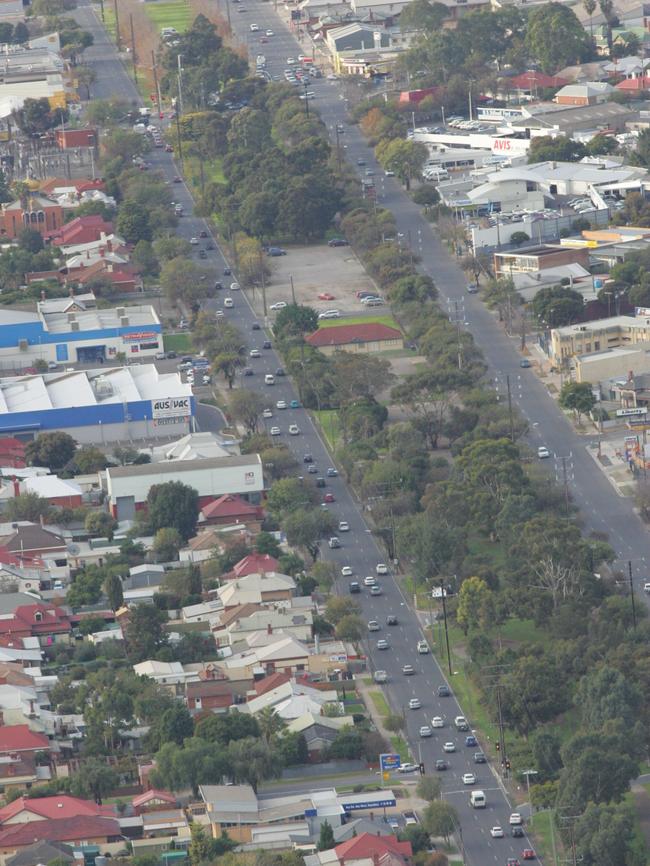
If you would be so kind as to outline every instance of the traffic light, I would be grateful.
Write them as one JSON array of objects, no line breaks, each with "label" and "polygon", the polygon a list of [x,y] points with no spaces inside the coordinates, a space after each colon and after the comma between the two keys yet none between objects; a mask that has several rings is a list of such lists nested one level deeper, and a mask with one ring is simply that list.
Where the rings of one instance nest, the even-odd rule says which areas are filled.
[{"label": "traffic light", "polygon": [[496,748],[497,752],[499,752],[501,747],[499,742],[496,743]]},{"label": "traffic light", "polygon": [[511,769],[511,763],[509,759],[508,758],[505,762],[506,771]]},{"label": "traffic light", "polygon": [[423,762],[422,761],[419,765],[419,770],[421,776],[425,775],[425,767]]}]

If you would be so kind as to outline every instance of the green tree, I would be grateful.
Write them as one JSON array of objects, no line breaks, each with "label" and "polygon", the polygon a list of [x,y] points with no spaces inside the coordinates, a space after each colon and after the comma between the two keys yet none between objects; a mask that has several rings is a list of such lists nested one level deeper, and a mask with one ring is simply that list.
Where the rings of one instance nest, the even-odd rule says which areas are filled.
[{"label": "green tree", "polygon": [[228,747],[228,757],[232,770],[234,779],[239,783],[249,784],[256,793],[260,782],[272,778],[278,778],[282,771],[282,765],[277,755],[272,752],[264,742],[251,738],[246,738],[231,742]]},{"label": "green tree", "polygon": [[235,711],[224,714],[205,716],[196,721],[196,736],[210,743],[217,743],[223,746],[227,746],[229,742],[240,739],[251,738],[256,738],[260,736],[260,729],[256,717]]},{"label": "green tree", "polygon": [[336,520],[330,512],[312,508],[307,510],[294,510],[285,518],[284,526],[288,542],[292,545],[305,548],[311,556],[314,563],[319,556],[319,541],[325,536],[334,532],[336,525]]},{"label": "green tree", "polygon": [[590,803],[607,803],[613,801],[618,802],[628,790],[630,781],[638,774],[638,761],[619,751],[616,744],[616,738],[603,736],[600,732],[598,734],[576,735],[562,750],[564,768],[560,776],[557,809],[564,809],[570,806],[579,813]]},{"label": "green tree", "polygon": [[95,536],[106,537],[109,541],[113,540],[114,533],[118,525],[117,521],[108,511],[91,511],[85,516],[84,527],[87,533]]},{"label": "green tree", "polygon": [[333,831],[331,826],[326,819],[321,825],[320,830],[319,839],[317,847],[319,851],[325,851],[334,848],[336,843]]},{"label": "green tree", "polygon": [[449,838],[459,825],[459,819],[456,809],[450,804],[444,800],[436,800],[429,803],[422,815],[422,825],[427,832],[433,836],[445,838],[446,842],[449,843]]},{"label": "green tree", "polygon": [[539,62],[545,72],[550,73],[569,65],[583,62],[589,58],[592,50],[589,37],[572,10],[568,7],[556,2],[551,2],[535,8],[529,14],[526,35],[526,45],[531,56]]},{"label": "green tree", "polygon": [[90,797],[100,806],[103,800],[118,784],[118,777],[114,769],[103,761],[98,759],[89,758],[83,762],[79,772],[73,775],[71,782],[71,792],[77,797]]},{"label": "green tree", "polygon": [[339,620],[336,626],[336,637],[340,640],[353,643],[360,641],[365,631],[362,618],[354,614],[348,614]]},{"label": "green tree", "polygon": [[484,580],[478,577],[468,577],[463,582],[459,592],[455,618],[466,636],[468,632],[480,628],[487,629],[494,619],[494,611],[495,603],[493,594]]},{"label": "green tree", "polygon": [[580,852],[581,862],[586,866],[641,866],[645,859],[639,843],[638,833],[635,828],[635,820],[634,805],[627,803],[606,805],[590,803],[574,825],[574,834],[576,850]]},{"label": "green tree", "polygon": [[282,718],[278,714],[273,707],[264,707],[257,715],[257,722],[260,733],[265,743],[270,746],[272,740],[285,728],[286,724]]},{"label": "green tree", "polygon": [[91,474],[99,471],[105,469],[108,464],[108,460],[102,451],[93,446],[84,446],[77,451],[74,456],[73,467],[75,474]]},{"label": "green tree", "polygon": [[560,136],[556,138],[552,136],[542,136],[532,139],[528,154],[528,163],[531,164],[546,161],[558,161],[577,162],[587,154],[587,147],[581,143],[565,136]]},{"label": "green tree", "polygon": [[325,611],[325,617],[328,622],[335,626],[346,616],[351,614],[358,615],[360,612],[360,606],[346,597],[335,595],[330,595],[327,600]]},{"label": "green tree", "polygon": [[121,578],[115,574],[109,574],[104,582],[104,591],[109,601],[110,606],[113,611],[118,610],[124,604],[123,588]]},{"label": "green tree", "polygon": [[427,146],[419,142],[415,142],[399,138],[401,139],[385,139],[379,142],[375,150],[376,157],[384,169],[394,171],[396,175],[405,185],[406,189],[410,189],[411,181],[420,177],[423,165],[428,156]]},{"label": "green tree", "polygon": [[130,609],[125,638],[129,655],[134,663],[155,657],[159,650],[168,645],[168,636],[164,629],[164,625],[167,621],[167,615],[152,605],[140,604]]},{"label": "green tree", "polygon": [[141,241],[151,242],[152,238],[152,231],[149,216],[149,212],[145,206],[134,200],[128,200],[123,202],[119,210],[116,222],[116,231],[129,243],[137,245]]},{"label": "green tree", "polygon": [[641,697],[637,688],[619,671],[606,665],[587,672],[578,683],[575,700],[581,714],[585,728],[600,729],[609,721],[620,721],[630,730],[640,715]]},{"label": "green tree", "polygon": [[176,235],[166,235],[158,238],[152,243],[153,252],[156,258],[160,262],[164,262],[179,258],[188,258],[191,253],[191,246],[188,241]]},{"label": "green tree", "polygon": [[188,851],[191,866],[201,866],[201,864],[210,862],[213,856],[212,845],[212,839],[208,837],[203,826],[194,822],[191,824],[191,839]]},{"label": "green tree", "polygon": [[154,536],[153,549],[159,562],[169,562],[178,559],[178,553],[183,544],[183,540],[178,530],[174,527],[160,527]]},{"label": "green tree", "polygon": [[49,501],[35,493],[26,492],[18,495],[7,501],[4,513],[5,519],[11,522],[26,520],[32,522],[38,523],[41,517],[47,520],[52,510]]},{"label": "green tree", "polygon": [[417,796],[426,801],[431,802],[440,798],[441,792],[441,783],[435,776],[423,776],[418,782],[416,788]]},{"label": "green tree", "polygon": [[205,296],[206,290],[205,284],[208,276],[206,271],[188,258],[177,257],[164,262],[160,274],[160,284],[167,298],[173,302],[181,300],[189,305]]},{"label": "green tree", "polygon": [[148,520],[152,531],[156,532],[162,528],[175,528],[184,542],[195,534],[199,510],[198,499],[198,493],[192,488],[178,481],[171,481],[151,486],[147,498],[147,506]]},{"label": "green tree", "polygon": [[239,389],[230,394],[229,401],[229,411],[234,420],[243,424],[247,433],[251,434],[257,432],[261,414],[267,402],[262,396],[252,391],[245,389]]},{"label": "green tree", "polygon": [[32,254],[35,254],[41,251],[44,247],[42,235],[37,230],[29,228],[23,228],[18,235],[18,243],[21,249]]},{"label": "green tree", "polygon": [[171,707],[165,710],[155,724],[155,730],[156,736],[160,745],[169,742],[173,742],[181,746],[185,740],[193,736],[194,728],[194,723],[188,708],[176,700]]},{"label": "green tree", "polygon": [[535,296],[532,302],[532,309],[537,319],[548,327],[553,328],[564,326],[576,321],[583,311],[584,303],[582,296],[570,287],[554,286],[541,289]]},{"label": "green tree", "polygon": [[568,381],[564,383],[560,393],[559,403],[562,408],[573,410],[579,420],[581,415],[589,413],[593,408],[596,402],[593,392],[591,384],[587,382],[576,382]]},{"label": "green tree", "polygon": [[535,766],[541,775],[541,780],[547,780],[554,779],[562,768],[562,761],[560,753],[560,740],[556,733],[552,731],[543,729],[536,732],[532,740],[532,747]]},{"label": "green tree", "polygon": [[55,432],[41,433],[33,440],[28,443],[25,450],[25,456],[28,463],[33,466],[44,466],[49,468],[52,472],[56,472],[64,467],[74,456],[76,449],[75,440],[67,433],[56,431]]},{"label": "green tree", "polygon": [[295,304],[290,304],[279,312],[275,320],[274,331],[279,338],[286,338],[299,337],[311,333],[317,329],[318,323],[318,314],[313,308],[306,306]]},{"label": "green tree", "polygon": [[159,270],[159,263],[155,253],[151,242],[147,240],[140,240],[136,245],[131,255],[131,260],[140,270],[145,276],[154,276],[158,274]]},{"label": "green tree", "polygon": [[312,495],[310,490],[304,482],[295,478],[284,478],[275,482],[270,489],[267,496],[267,506],[270,511],[279,516],[289,514],[295,511],[304,511],[311,503]]}]

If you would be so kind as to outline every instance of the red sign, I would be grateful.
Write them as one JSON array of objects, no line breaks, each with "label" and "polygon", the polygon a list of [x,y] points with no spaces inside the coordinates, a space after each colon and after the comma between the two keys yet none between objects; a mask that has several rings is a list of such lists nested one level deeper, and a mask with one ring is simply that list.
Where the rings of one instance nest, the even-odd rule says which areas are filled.
[{"label": "red sign", "polygon": [[124,341],[137,341],[151,339],[157,339],[159,335],[157,332],[133,332],[131,333],[121,335]]}]

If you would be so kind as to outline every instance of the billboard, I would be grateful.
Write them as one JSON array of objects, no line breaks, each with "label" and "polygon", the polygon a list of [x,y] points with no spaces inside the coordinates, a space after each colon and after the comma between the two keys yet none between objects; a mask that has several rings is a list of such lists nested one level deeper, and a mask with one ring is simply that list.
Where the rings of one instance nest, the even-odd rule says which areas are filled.
[{"label": "billboard", "polygon": [[380,754],[380,765],[381,771],[387,772],[393,770],[397,770],[401,765],[401,758],[399,754],[391,753]]},{"label": "billboard", "polygon": [[191,415],[191,405],[189,396],[180,396],[182,397],[161,398],[151,401],[152,418],[156,419],[172,417],[187,416]]}]

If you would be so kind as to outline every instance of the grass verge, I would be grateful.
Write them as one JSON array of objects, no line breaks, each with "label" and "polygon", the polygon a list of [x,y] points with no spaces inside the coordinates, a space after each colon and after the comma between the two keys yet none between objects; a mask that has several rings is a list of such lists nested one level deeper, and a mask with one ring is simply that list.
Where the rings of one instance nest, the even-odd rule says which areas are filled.
[{"label": "grass verge", "polygon": [[383,716],[389,715],[391,712],[390,708],[382,692],[373,690],[368,692],[369,695],[378,712]]},{"label": "grass verge", "polygon": [[399,754],[402,762],[411,757],[410,750],[407,743],[401,735],[392,735],[390,738],[391,745],[395,753]]},{"label": "grass verge", "polygon": [[181,333],[179,334],[174,334],[164,335],[163,342],[165,351],[189,352],[192,348],[190,335],[185,333]]},{"label": "grass verge", "polygon": [[155,23],[160,31],[165,27],[174,27],[180,32],[187,30],[191,22],[192,14],[189,4],[186,0],[172,0],[172,2],[166,2],[146,3],[145,10],[148,17]]},{"label": "grass verge", "polygon": [[553,858],[553,841],[558,851],[562,843],[554,830],[552,822],[553,818],[553,814],[551,810],[545,810],[534,814],[530,820],[530,826],[534,835],[537,857],[554,866],[556,862]]},{"label": "grass verge", "polygon": [[319,320],[319,328],[337,327],[343,325],[366,324],[374,323],[383,324],[401,331],[401,329],[399,325],[392,315],[388,314],[377,314],[379,315],[345,317],[345,319],[329,319]]},{"label": "grass verge", "polygon": [[325,437],[330,448],[335,451],[341,439],[341,435],[338,410],[322,410],[319,412],[314,409],[313,414],[318,420],[322,432]]}]

